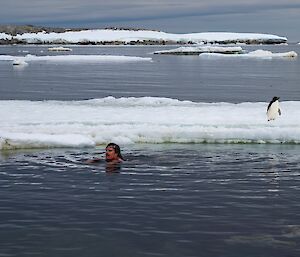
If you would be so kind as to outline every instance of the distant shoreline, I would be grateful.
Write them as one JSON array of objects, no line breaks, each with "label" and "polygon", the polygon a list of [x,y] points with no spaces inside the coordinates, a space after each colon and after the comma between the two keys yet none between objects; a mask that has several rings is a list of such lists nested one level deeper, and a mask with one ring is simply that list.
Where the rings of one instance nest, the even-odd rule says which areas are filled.
[{"label": "distant shoreline", "polygon": [[245,44],[249,45],[266,44],[282,44],[287,43],[287,38],[267,34],[245,33],[210,32],[200,33],[178,34],[166,33],[161,31],[130,28],[111,28],[97,29],[77,28],[67,29],[65,28],[45,27],[29,25],[0,25],[0,45],[87,45],[176,45],[211,44]]}]

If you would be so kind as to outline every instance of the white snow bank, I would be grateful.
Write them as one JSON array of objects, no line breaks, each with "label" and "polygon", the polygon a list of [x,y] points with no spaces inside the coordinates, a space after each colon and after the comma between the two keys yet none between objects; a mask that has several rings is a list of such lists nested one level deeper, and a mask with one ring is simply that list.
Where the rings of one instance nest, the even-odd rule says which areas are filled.
[{"label": "white snow bank", "polygon": [[87,147],[112,141],[119,143],[202,143],[289,143],[300,144],[300,101],[280,102],[282,115],[272,122],[268,122],[266,114],[267,102],[234,104],[228,103],[198,103],[187,101],[181,101],[174,99],[149,97],[135,98],[119,98],[107,97],[107,98],[82,101],[0,101],[0,149],[30,148],[43,147]]},{"label": "white snow bank", "polygon": [[[93,42],[97,43],[102,42],[112,42],[116,41],[124,43],[142,41],[169,41],[186,43],[191,42],[195,43],[208,42],[224,42],[228,41],[245,42],[253,40],[258,41],[266,41],[271,40],[281,42],[286,42],[287,38],[269,34],[247,33],[216,32],[195,33],[181,34],[175,34],[158,31],[140,30],[121,30],[99,29],[94,30],[74,31],[70,31],[62,33],[48,33],[44,32],[34,33],[27,33],[13,37],[18,40],[22,40],[28,43],[38,43],[42,42],[45,43],[78,43]],[[0,38],[7,38],[9,35],[3,33],[0,34]]]},{"label": "white snow bank", "polygon": [[198,55],[201,57],[236,57],[255,58],[263,58],[267,59],[276,58],[295,58],[299,55],[294,51],[285,52],[279,53],[274,53],[270,51],[267,51],[259,49],[248,53],[242,54],[229,54],[211,53],[205,53]]},{"label": "white snow bank", "polygon": [[65,55],[45,56],[41,56],[31,55],[29,54],[25,56],[18,56],[0,55],[0,61],[13,61],[17,60],[26,62],[37,61],[61,62],[131,62],[146,61],[150,61],[153,59],[151,58],[147,58],[131,56],[124,56],[102,55]]},{"label": "white snow bank", "polygon": [[175,49],[167,50],[155,51],[154,54],[191,54],[210,53],[225,53],[223,54],[232,53],[242,53],[243,49],[240,47],[230,47],[212,46],[199,46],[195,47],[180,47]]},{"label": "white snow bank", "polygon": [[11,40],[12,38],[12,36],[5,33],[0,33],[0,39],[2,39],[7,40],[5,39]]}]

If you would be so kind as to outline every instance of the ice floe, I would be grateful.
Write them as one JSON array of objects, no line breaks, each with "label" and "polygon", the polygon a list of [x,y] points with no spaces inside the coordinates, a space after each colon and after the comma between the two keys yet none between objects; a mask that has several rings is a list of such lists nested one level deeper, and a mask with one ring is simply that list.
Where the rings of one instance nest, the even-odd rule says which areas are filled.
[{"label": "ice floe", "polygon": [[57,52],[64,51],[72,51],[72,49],[70,48],[59,46],[61,47],[52,47],[48,48],[48,51],[53,51]]},{"label": "ice floe", "polygon": [[165,54],[184,55],[198,55],[204,53],[213,53],[232,54],[239,54],[243,52],[243,51],[242,47],[230,47],[212,46],[198,46],[194,47],[180,47],[175,49],[165,50],[155,51],[154,54]]},{"label": "ice floe", "polygon": [[40,61],[49,62],[133,62],[146,61],[150,61],[153,59],[151,58],[140,57],[132,56],[124,56],[102,55],[65,55],[45,56],[41,56],[31,55],[29,54],[25,56],[16,56],[4,55],[0,55],[0,61],[11,61],[14,63],[17,59],[19,63],[21,61],[25,62]]},{"label": "ice floe", "polygon": [[279,53],[273,53],[273,52],[260,49],[246,53],[240,54],[231,54],[211,53],[205,53],[198,55],[201,57],[225,57],[232,58],[230,57],[239,58],[241,57],[246,58],[260,58],[264,59],[281,58],[295,58],[299,55],[294,51],[285,52]]},{"label": "ice floe", "polygon": [[158,31],[146,30],[129,30],[107,29],[92,29],[94,30],[70,31],[62,33],[48,33],[44,32],[19,34],[15,36],[9,35],[4,33],[0,33],[0,39],[12,39],[24,43],[34,44],[38,43],[39,44],[64,44],[68,43],[73,44],[87,44],[91,43],[96,44],[113,44],[120,43],[124,44],[133,43],[139,43],[143,44],[152,43],[198,43],[246,43],[250,44],[271,43],[286,43],[288,38],[270,34],[248,33],[220,32],[207,32],[197,33],[177,34]]},{"label": "ice floe", "polygon": [[237,104],[227,103],[199,103],[166,98],[149,97],[133,98],[135,97],[123,98],[106,97],[106,98],[81,101],[20,101],[14,100],[0,101],[0,149],[8,149],[46,147],[91,147],[98,144],[105,144],[111,141],[123,144],[138,143],[264,143],[277,143],[300,144],[300,101],[281,101],[282,115],[274,121],[268,123],[266,114],[267,102],[246,102]]}]

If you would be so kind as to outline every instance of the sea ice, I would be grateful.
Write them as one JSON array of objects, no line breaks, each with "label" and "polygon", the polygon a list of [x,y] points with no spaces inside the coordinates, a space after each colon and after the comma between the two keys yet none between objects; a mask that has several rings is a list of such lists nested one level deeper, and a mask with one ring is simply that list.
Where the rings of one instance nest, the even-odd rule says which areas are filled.
[{"label": "sea ice", "polygon": [[199,103],[188,101],[180,101],[176,99],[151,97],[133,98],[135,97],[123,98],[106,97],[106,98],[81,101],[18,101],[14,100],[0,101],[0,119],[2,123],[0,129],[0,149],[17,148],[58,147],[88,147],[113,141],[121,144],[136,143],[289,143],[300,144],[300,101],[281,101],[282,116],[271,122],[267,122],[266,110],[268,103],[261,102],[255,103],[246,102],[237,104],[227,103]]},{"label": "sea ice", "polygon": [[259,49],[248,53],[238,54],[230,54],[210,53],[205,53],[198,55],[201,57],[235,57],[240,58],[238,57],[251,58],[260,58],[264,59],[279,58],[295,58],[299,55],[294,51],[285,52],[279,53],[273,53],[273,52]]},{"label": "sea ice", "polygon": [[102,55],[66,55],[44,56],[39,56],[27,54],[26,56],[18,56],[0,55],[0,61],[11,61],[15,62],[16,60],[26,62],[38,61],[55,62],[132,62],[147,61],[151,61],[152,59],[153,58],[149,58],[130,56],[124,56]]}]

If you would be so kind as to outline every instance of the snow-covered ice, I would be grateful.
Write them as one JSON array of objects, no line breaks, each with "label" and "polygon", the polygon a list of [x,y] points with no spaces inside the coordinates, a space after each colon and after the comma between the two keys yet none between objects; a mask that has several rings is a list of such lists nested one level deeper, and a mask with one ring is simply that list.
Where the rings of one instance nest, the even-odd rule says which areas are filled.
[{"label": "snow-covered ice", "polygon": [[5,33],[0,33],[0,39],[2,39],[7,40],[5,39],[11,40],[12,38],[12,36]]},{"label": "snow-covered ice", "polygon": [[155,51],[154,54],[187,54],[185,55],[191,54],[210,53],[221,53],[225,54],[232,53],[238,54],[243,52],[243,51],[242,47],[232,47],[212,46],[197,46],[195,47],[180,47],[175,49],[165,50]]},{"label": "snow-covered ice", "polygon": [[60,46],[58,47],[52,47],[48,48],[48,51],[72,51],[72,49],[70,48]]},{"label": "snow-covered ice", "polygon": [[31,55],[29,54],[25,56],[16,56],[4,55],[0,55],[0,61],[11,61],[15,62],[16,60],[26,62],[38,61],[51,62],[132,62],[147,61],[151,61],[152,59],[153,58],[148,58],[132,56],[124,56],[102,55],[65,55],[45,56],[41,56]]},{"label": "snow-covered ice", "polygon": [[[133,42],[154,41],[158,42],[163,41],[167,42],[188,43],[193,43],[226,42],[233,42],[244,43],[252,41],[261,42],[261,43],[269,41],[280,43],[284,43],[287,41],[287,37],[282,37],[270,34],[248,33],[220,32],[208,32],[196,33],[178,34],[147,30],[124,30],[102,29],[95,29],[93,30],[69,31],[62,33],[48,33],[44,32],[34,33],[26,33],[14,36],[14,39],[29,43],[72,43],[74,44],[90,42],[98,43],[109,42],[107,43],[114,42],[128,43]],[[0,39],[11,39],[13,36],[4,33],[0,33]]]},{"label": "snow-covered ice", "polygon": [[284,101],[280,103],[282,115],[272,122],[268,122],[266,114],[267,102],[260,102],[252,103],[248,102],[236,104],[228,103],[199,103],[187,101],[180,101],[176,99],[149,97],[133,98],[122,98],[106,97],[106,98],[81,101],[20,101],[14,100],[0,101],[0,149],[32,148],[41,147],[88,147],[100,144],[105,144],[111,141],[124,144],[135,143],[262,143],[300,143],[300,101]]},{"label": "snow-covered ice", "polygon": [[212,53],[205,53],[198,55],[201,57],[224,57],[228,58],[226,57],[232,58],[230,57],[238,58],[242,57],[247,58],[261,58],[265,59],[278,58],[295,58],[299,55],[294,51],[285,52],[279,53],[273,53],[273,52],[260,49],[247,53],[239,54],[232,54]]}]

